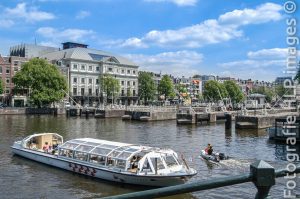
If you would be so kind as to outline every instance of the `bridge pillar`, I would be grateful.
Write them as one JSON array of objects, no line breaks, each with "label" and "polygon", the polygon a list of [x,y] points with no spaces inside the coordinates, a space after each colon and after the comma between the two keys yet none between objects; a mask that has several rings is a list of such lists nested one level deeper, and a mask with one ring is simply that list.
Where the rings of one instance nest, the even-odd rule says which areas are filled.
[{"label": "bridge pillar", "polygon": [[232,127],[232,115],[227,113],[225,113],[225,121],[226,119],[225,124],[225,129],[231,129]]},{"label": "bridge pillar", "polygon": [[210,113],[209,116],[210,123],[212,123],[216,122],[216,114]]},{"label": "bridge pillar", "polygon": [[275,172],[274,167],[264,161],[260,160],[255,162],[250,165],[250,171],[252,176],[252,180],[258,190],[256,194],[255,199],[266,199],[272,186],[275,185]]}]

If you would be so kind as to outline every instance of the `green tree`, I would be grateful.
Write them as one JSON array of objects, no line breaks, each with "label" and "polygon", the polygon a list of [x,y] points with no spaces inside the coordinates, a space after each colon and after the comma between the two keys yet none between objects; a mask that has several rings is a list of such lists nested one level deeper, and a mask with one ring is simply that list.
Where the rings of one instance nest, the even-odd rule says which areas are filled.
[{"label": "green tree", "polygon": [[226,81],[225,80],[224,85],[225,87],[231,100],[232,100],[232,103],[239,103],[243,101],[244,99],[244,95],[240,88],[239,87],[234,81],[230,80]]},{"label": "green tree", "polygon": [[174,88],[173,83],[171,79],[168,75],[164,75],[161,80],[158,86],[158,91],[160,95],[164,95],[165,99],[168,97],[174,97]]},{"label": "green tree", "polygon": [[4,86],[1,79],[0,80],[0,94],[2,94],[4,90]]},{"label": "green tree", "polygon": [[228,95],[228,93],[224,85],[214,80],[210,80],[206,82],[204,88],[203,97],[208,100],[217,101],[227,97]]},{"label": "green tree", "polygon": [[277,85],[275,88],[275,94],[281,98],[285,95],[292,95],[293,93],[293,89],[291,88],[285,88],[283,84],[279,84],[281,85]]},{"label": "green tree", "polygon": [[111,75],[107,74],[102,74],[104,75],[100,75],[99,80],[100,78],[100,87],[102,92],[105,92],[108,98],[112,98],[118,95],[118,94],[120,90],[120,84],[118,80]]},{"label": "green tree", "polygon": [[66,80],[63,75],[62,76],[57,67],[53,65],[48,63],[46,60],[42,59],[34,58],[28,62],[23,65],[21,71],[17,72],[13,79],[15,86],[16,90],[20,89],[24,90],[25,89],[29,89],[30,95],[30,100],[33,104],[37,106],[37,107],[46,106],[54,102],[61,100],[65,96],[64,90],[67,90],[67,84]]},{"label": "green tree", "polygon": [[152,100],[156,97],[155,96],[157,89],[154,81],[152,77],[151,73],[147,72],[140,72],[138,77],[139,87],[139,94],[141,99],[143,99],[144,103],[149,102],[147,101]]}]

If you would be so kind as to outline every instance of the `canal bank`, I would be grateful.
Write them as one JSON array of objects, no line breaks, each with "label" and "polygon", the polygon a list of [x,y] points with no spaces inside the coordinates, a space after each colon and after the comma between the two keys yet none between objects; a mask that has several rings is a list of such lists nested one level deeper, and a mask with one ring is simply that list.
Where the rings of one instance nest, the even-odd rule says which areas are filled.
[{"label": "canal bank", "polygon": [[[231,129],[225,131],[224,123],[217,122],[209,125],[193,126],[177,126],[175,120],[144,123],[133,121],[125,121],[113,118],[109,120],[70,118],[64,116],[28,115],[6,115],[0,117],[0,150],[1,154],[0,173],[0,194],[5,198],[97,198],[143,190],[145,187],[116,184],[84,177],[15,156],[10,152],[10,146],[13,142],[34,132],[56,132],[62,134],[66,140],[82,137],[89,137],[108,140],[161,147],[169,147],[184,155],[189,164],[198,171],[198,175],[190,181],[203,180],[241,174],[249,171],[249,164],[258,160],[265,160],[276,168],[286,167],[286,146],[274,143],[268,141],[268,136],[264,130],[240,130]],[[169,197],[169,199],[228,198],[253,198],[256,188],[250,182],[242,185]],[[199,158],[200,150],[205,147],[210,142],[216,151],[224,152],[233,158],[223,166],[212,165]],[[282,198],[282,192],[286,182],[280,178],[271,190],[271,198]]]}]

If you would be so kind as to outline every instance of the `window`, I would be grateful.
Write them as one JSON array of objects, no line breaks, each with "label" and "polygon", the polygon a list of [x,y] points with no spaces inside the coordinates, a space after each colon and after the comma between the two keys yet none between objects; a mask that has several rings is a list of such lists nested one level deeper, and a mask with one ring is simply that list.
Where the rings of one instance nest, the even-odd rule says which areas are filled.
[{"label": "window", "polygon": [[9,84],[10,82],[10,78],[6,78],[6,84]]},{"label": "window", "polygon": [[84,84],[85,82],[85,78],[81,78],[81,83]]},{"label": "window", "polygon": [[85,70],[85,65],[81,65],[81,70]]},{"label": "window", "polygon": [[133,81],[133,86],[135,86],[135,81]]},{"label": "window", "polygon": [[130,74],[130,70],[127,70],[127,74]]},{"label": "window", "polygon": [[73,67],[73,69],[77,69],[77,64],[74,64]]},{"label": "window", "polygon": [[89,79],[89,84],[92,84],[92,79]]},{"label": "window", "polygon": [[77,83],[77,78],[73,78],[73,83]]},{"label": "window", "polygon": [[14,71],[16,72],[20,69],[18,67],[14,67]]},{"label": "window", "polygon": [[89,66],[89,71],[93,71],[93,66]]},{"label": "window", "polygon": [[0,65],[0,74],[2,74],[2,67]]},{"label": "window", "polygon": [[121,85],[123,86],[124,85],[124,81],[121,81]]},{"label": "window", "polygon": [[136,74],[136,72],[137,71],[133,70],[133,74]]},{"label": "window", "polygon": [[127,84],[127,86],[130,86],[130,81],[128,81]]},{"label": "window", "polygon": [[114,70],[112,68],[108,68],[108,71],[111,72]]},{"label": "window", "polygon": [[135,96],[136,95],[136,91],[134,89],[133,91],[133,96]]},{"label": "window", "polygon": [[18,61],[14,61],[14,66],[18,66],[19,61],[18,63]]},{"label": "window", "polygon": [[100,69],[100,67],[98,65],[96,68],[96,71],[99,71]]},{"label": "window", "polygon": [[99,79],[96,79],[96,84],[99,84]]},{"label": "window", "polygon": [[99,89],[96,89],[96,96],[100,95],[99,94]]},{"label": "window", "polygon": [[84,88],[81,88],[81,94],[83,97],[84,93]]},{"label": "window", "polygon": [[10,90],[8,89],[6,89],[6,94],[9,94],[10,92]]},{"label": "window", "polygon": [[10,74],[10,69],[6,69],[6,74]]},{"label": "window", "polygon": [[90,96],[91,94],[92,96],[92,89],[90,87],[88,91]]},{"label": "window", "polygon": [[124,96],[124,90],[122,90],[121,93],[122,96]]},{"label": "window", "polygon": [[105,165],[105,157],[104,156],[96,155],[91,154],[90,157],[90,162],[93,163],[103,165]]},{"label": "window", "polygon": [[122,74],[126,73],[124,72],[126,71],[122,70]]},{"label": "window", "polygon": [[73,95],[77,95],[77,88],[73,88]]},{"label": "window", "polygon": [[88,154],[80,151],[76,151],[74,154],[74,159],[77,159],[83,161],[87,161]]}]

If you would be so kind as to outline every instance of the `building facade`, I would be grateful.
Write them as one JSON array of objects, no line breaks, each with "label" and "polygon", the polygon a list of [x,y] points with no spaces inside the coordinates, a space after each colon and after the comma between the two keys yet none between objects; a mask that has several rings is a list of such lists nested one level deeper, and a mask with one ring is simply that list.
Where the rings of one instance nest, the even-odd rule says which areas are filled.
[{"label": "building facade", "polygon": [[[114,101],[119,104],[134,104],[138,98],[138,65],[137,65],[123,57],[106,52],[87,48],[87,46],[73,48],[76,43],[67,42],[71,45],[64,45],[65,49],[43,55],[41,57],[58,66],[61,70],[65,71],[66,77],[68,81],[69,91],[69,95],[73,100],[82,105],[87,105],[94,106],[98,104]],[[121,89],[117,96],[114,96],[114,99],[110,99],[100,88],[100,75],[104,74],[108,74],[114,77],[119,81]]]}]

